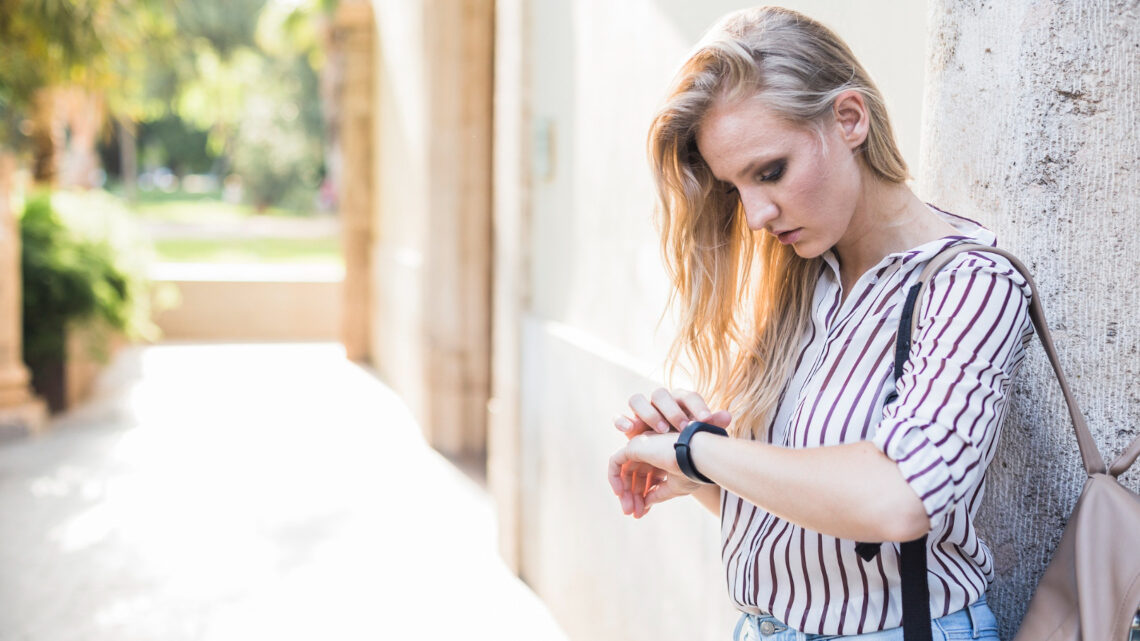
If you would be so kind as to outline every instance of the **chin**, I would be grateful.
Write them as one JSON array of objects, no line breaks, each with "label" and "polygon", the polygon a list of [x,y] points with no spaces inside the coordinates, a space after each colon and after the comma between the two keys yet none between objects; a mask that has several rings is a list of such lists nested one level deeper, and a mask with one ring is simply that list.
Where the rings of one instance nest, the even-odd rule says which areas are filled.
[{"label": "chin", "polygon": [[806,259],[812,259],[821,256],[828,248],[824,247],[820,247],[812,243],[797,243],[792,246],[793,251],[801,258]]}]

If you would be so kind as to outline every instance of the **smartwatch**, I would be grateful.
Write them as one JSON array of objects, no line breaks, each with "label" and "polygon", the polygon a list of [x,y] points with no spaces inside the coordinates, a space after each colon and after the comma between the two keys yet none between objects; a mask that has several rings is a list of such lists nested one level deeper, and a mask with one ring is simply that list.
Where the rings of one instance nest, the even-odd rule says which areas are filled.
[{"label": "smartwatch", "polygon": [[690,450],[690,441],[693,435],[700,432],[707,432],[725,437],[728,435],[725,429],[703,422],[695,421],[690,423],[683,429],[674,445],[676,460],[681,471],[689,478],[695,481],[707,484],[713,484],[713,481],[699,472],[693,463]]}]

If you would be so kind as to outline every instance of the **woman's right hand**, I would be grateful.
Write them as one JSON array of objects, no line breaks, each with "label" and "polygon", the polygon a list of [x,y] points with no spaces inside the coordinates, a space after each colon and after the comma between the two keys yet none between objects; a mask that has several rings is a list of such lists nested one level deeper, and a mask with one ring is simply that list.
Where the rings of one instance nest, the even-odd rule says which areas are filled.
[{"label": "woman's right hand", "polygon": [[634,394],[629,401],[632,416],[618,415],[614,420],[614,426],[631,439],[636,436],[649,431],[660,433],[682,430],[688,423],[697,420],[726,428],[731,421],[731,414],[723,410],[712,412],[701,396],[695,392],[679,389],[670,390],[660,387],[648,398],[641,394]]}]

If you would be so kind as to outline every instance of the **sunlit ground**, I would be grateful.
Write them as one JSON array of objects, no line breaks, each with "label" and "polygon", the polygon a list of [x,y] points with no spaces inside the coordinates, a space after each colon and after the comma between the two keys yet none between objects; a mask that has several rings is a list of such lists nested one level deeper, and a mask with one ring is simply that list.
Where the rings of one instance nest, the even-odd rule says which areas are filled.
[{"label": "sunlit ground", "polygon": [[369,373],[345,361],[339,345],[173,345],[129,349],[102,378],[96,401],[62,418],[43,436],[0,444],[0,640],[89,641],[439,639],[564,639],[539,601],[502,564],[495,551],[495,519],[485,491],[425,445],[402,403]]}]

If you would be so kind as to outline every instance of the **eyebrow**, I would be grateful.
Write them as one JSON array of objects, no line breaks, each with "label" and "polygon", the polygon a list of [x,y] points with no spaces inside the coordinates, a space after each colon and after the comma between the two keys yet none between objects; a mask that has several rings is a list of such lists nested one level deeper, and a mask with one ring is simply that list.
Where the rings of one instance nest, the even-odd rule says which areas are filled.
[{"label": "eyebrow", "polygon": [[759,158],[755,159],[750,162],[739,172],[735,178],[739,180],[749,175],[758,169],[777,161],[781,158],[781,154],[777,153],[767,156],[763,156]]}]

